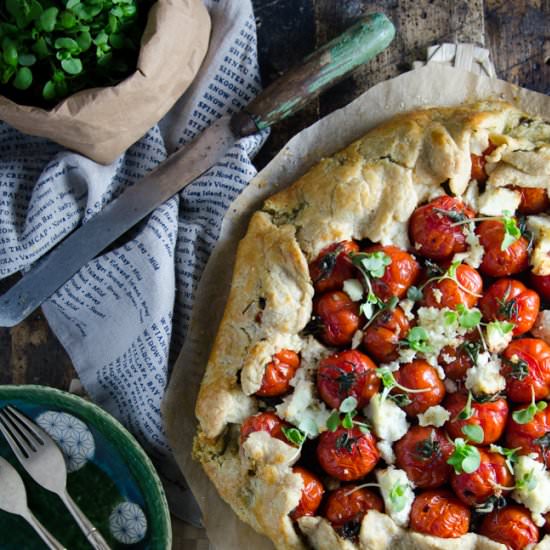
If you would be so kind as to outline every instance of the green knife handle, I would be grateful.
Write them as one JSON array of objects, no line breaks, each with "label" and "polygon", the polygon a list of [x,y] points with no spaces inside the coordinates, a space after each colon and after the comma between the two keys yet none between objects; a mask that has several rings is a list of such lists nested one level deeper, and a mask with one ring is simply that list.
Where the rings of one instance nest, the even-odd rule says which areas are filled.
[{"label": "green knife handle", "polygon": [[261,93],[240,113],[235,114],[232,121],[233,129],[237,135],[243,136],[252,134],[264,129],[299,111],[307,103],[323,91],[332,86],[362,64],[368,61],[384,50],[391,42],[395,35],[395,29],[392,23],[384,14],[376,13],[367,16],[340,35],[304,59],[303,63],[272,83]]}]

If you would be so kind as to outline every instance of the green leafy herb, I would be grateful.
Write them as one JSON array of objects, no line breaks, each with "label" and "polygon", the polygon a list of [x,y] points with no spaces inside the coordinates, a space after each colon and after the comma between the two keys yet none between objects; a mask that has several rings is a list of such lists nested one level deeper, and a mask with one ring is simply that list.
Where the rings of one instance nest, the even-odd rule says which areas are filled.
[{"label": "green leafy herb", "polygon": [[474,413],[474,411],[471,405],[472,401],[472,393],[468,391],[468,396],[467,401],[464,408],[458,413],[457,418],[457,419],[462,420],[466,420],[472,417]]},{"label": "green leafy herb", "polygon": [[397,513],[403,510],[407,504],[407,500],[406,496],[407,492],[407,485],[396,482],[392,487],[389,493],[389,498],[392,504],[393,511]]},{"label": "green leafy herb", "polygon": [[391,259],[388,255],[381,251],[377,252],[369,253],[360,253],[352,255],[352,262],[360,269],[362,273],[366,273],[369,277],[380,278],[384,275],[386,267],[391,264]]},{"label": "green leafy herb", "polygon": [[461,431],[467,438],[469,440],[479,444],[483,442],[484,437],[484,433],[483,429],[480,425],[476,424],[467,424],[462,426]]},{"label": "green leafy herb", "polygon": [[358,402],[356,398],[352,396],[349,396],[342,401],[339,408],[339,411],[343,413],[350,413],[356,409],[358,404]]},{"label": "green leafy herb", "polygon": [[292,427],[291,428],[283,427],[282,431],[287,440],[296,446],[301,447],[306,439],[306,435],[303,432],[296,428]]},{"label": "green leafy herb", "polygon": [[418,302],[422,300],[423,298],[423,293],[421,289],[415,286],[411,286],[407,291],[407,298],[412,301],[414,302]]},{"label": "green leafy herb", "polygon": [[458,280],[457,275],[457,270],[461,263],[460,261],[454,261],[450,266],[443,274],[436,275],[428,279],[420,288],[422,290],[429,284],[433,282],[438,282],[444,280],[451,280],[463,291],[473,296],[480,297],[482,296],[473,292],[467,288]]},{"label": "green leafy herb", "polygon": [[530,405],[526,408],[517,410],[512,413],[512,417],[515,422],[519,424],[526,424],[532,421],[537,413],[543,410],[547,407],[547,403],[544,401],[535,402],[535,396],[533,387],[531,387],[532,393],[532,399]]},{"label": "green leafy herb", "polygon": [[467,444],[461,437],[454,440],[455,450],[447,461],[453,467],[456,474],[464,473],[472,473],[479,468],[481,459],[478,449],[474,446]]},{"label": "green leafy herb", "polygon": [[475,308],[468,309],[462,304],[458,304],[456,308],[458,315],[458,320],[460,326],[466,329],[472,329],[478,326],[481,321],[482,314],[479,309]]},{"label": "green leafy herb", "polygon": [[534,475],[534,470],[530,470],[532,471],[527,472],[519,479],[516,478],[516,483],[515,485],[517,489],[530,492],[534,490],[537,485],[537,481]]},{"label": "green leafy herb", "polygon": [[432,351],[432,348],[429,342],[429,338],[426,330],[422,327],[417,326],[410,329],[408,333],[406,338],[403,343],[412,349],[418,352],[423,353],[428,353]]},{"label": "green leafy herb", "polygon": [[377,376],[381,379],[384,389],[382,393],[381,400],[385,399],[393,388],[397,388],[402,390],[408,393],[420,393],[429,391],[433,388],[422,388],[416,389],[408,388],[398,383],[393,374],[388,367],[380,367],[375,370]]},{"label": "green leafy herb", "polygon": [[336,431],[340,426],[340,415],[338,411],[333,411],[327,420],[326,425],[328,430],[332,432]]},{"label": "green leafy herb", "polygon": [[518,240],[523,236],[516,220],[509,211],[502,212],[505,214],[502,219],[503,224],[504,228],[504,236],[501,245],[501,251],[505,251]]},{"label": "green leafy herb", "polygon": [[[338,410],[333,410],[328,419],[326,425],[328,430],[334,432],[341,426],[347,429],[351,429],[356,425],[362,433],[369,433],[369,427],[366,423],[354,420],[354,418],[357,414],[357,409],[358,402],[356,398],[352,396],[349,396],[342,401]],[[341,418],[341,414],[345,414],[343,418]]]},{"label": "green leafy herb", "polygon": [[513,465],[517,462],[518,456],[517,458],[517,454],[521,449],[521,447],[516,448],[512,449],[506,448],[492,444],[489,447],[489,451],[497,453],[502,455],[505,457],[507,466],[511,474],[514,474],[514,470]]}]

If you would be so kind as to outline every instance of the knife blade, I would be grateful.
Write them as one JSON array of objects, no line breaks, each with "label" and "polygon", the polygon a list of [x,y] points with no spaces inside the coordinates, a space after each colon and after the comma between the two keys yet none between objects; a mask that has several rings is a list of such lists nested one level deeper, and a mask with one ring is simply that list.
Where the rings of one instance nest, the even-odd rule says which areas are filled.
[{"label": "knife blade", "polygon": [[391,43],[396,29],[385,15],[377,13],[366,17],[306,58],[303,64],[290,71],[270,85],[240,112],[220,118],[188,145],[172,154],[156,168],[125,191],[91,219],[75,230],[27,272],[25,276],[0,297],[0,327],[11,327],[22,321],[84,266],[114,241],[159,206],[214,165],[240,138],[256,133],[295,113],[312,99],[382,51]]}]

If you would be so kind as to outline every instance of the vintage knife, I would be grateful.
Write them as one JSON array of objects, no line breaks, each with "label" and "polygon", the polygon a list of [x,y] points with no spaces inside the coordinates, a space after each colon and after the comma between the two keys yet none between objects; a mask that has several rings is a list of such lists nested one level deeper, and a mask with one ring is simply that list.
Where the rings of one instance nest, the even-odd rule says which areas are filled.
[{"label": "vintage knife", "polygon": [[220,118],[188,145],[174,153],[152,171],[110,203],[99,213],[68,236],[42,259],[0,298],[0,326],[10,327],[20,322],[75,274],[78,270],[104,250],[110,244],[156,208],[198,177],[218,161],[242,137],[256,133],[295,113],[316,96],[348,75],[353,70],[374,57],[389,45],[395,34],[395,28],[385,15],[377,13],[365,17],[341,35],[306,58],[302,64],[274,82],[258,96],[242,112]]}]

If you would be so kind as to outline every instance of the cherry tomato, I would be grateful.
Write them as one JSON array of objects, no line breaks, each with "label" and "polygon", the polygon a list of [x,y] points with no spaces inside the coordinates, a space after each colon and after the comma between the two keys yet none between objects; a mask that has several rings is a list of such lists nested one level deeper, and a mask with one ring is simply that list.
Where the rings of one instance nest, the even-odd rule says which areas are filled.
[{"label": "cherry tomato", "polygon": [[484,437],[480,445],[488,445],[495,442],[500,438],[504,431],[508,417],[509,409],[506,399],[500,398],[490,401],[478,402],[473,398],[471,402],[471,416],[463,421],[457,417],[466,407],[468,398],[464,393],[457,392],[447,396],[443,406],[450,412],[450,420],[444,425],[451,438],[464,438],[463,427],[469,425],[479,425],[483,430]]},{"label": "cherry tomato", "polygon": [[521,506],[513,504],[494,511],[486,515],[483,520],[479,529],[479,534],[495,541],[504,544],[508,549],[515,550],[522,550],[538,542],[539,538],[539,530],[532,520],[530,512]]},{"label": "cherry tomato", "polygon": [[364,433],[357,427],[350,429],[341,427],[334,431],[325,431],[320,435],[317,450],[317,458],[324,471],[330,475],[342,481],[351,481],[359,479],[365,476],[373,470],[380,457],[374,436],[370,432]]},{"label": "cherry tomato", "polygon": [[491,143],[489,143],[489,146],[483,151],[482,155],[471,155],[471,162],[472,166],[471,171],[471,179],[475,179],[479,182],[483,182],[487,179],[487,175],[485,171],[486,157],[497,147]]},{"label": "cherry tomato", "polygon": [[417,425],[412,427],[394,446],[397,466],[406,472],[409,479],[419,488],[436,488],[446,483],[450,477],[452,469],[447,460],[453,452],[454,448],[442,429],[431,427],[422,427]]},{"label": "cherry tomato", "polygon": [[320,338],[325,344],[333,346],[343,346],[351,343],[353,336],[360,324],[359,305],[351,300],[347,294],[341,291],[330,291],[313,300],[313,311],[320,322]]},{"label": "cherry tomato", "polygon": [[376,374],[377,365],[368,357],[357,350],[347,350],[327,357],[319,363],[317,375],[317,386],[320,396],[331,408],[338,409],[342,401],[349,396],[355,397],[358,402],[357,408],[359,409],[365,406],[380,387],[380,380]]},{"label": "cherry tomato", "polygon": [[303,487],[300,500],[297,506],[289,515],[294,520],[304,516],[313,516],[319,507],[325,490],[323,484],[317,477],[307,470],[298,466],[293,466],[293,473],[300,475],[303,481]]},{"label": "cherry tomato", "polygon": [[469,508],[465,505],[449,491],[439,489],[425,491],[416,497],[412,506],[409,525],[412,530],[434,536],[445,538],[456,538],[468,533],[471,515]]},{"label": "cherry tomato", "polygon": [[326,502],[323,515],[327,518],[335,529],[343,536],[347,538],[356,538],[359,533],[362,520],[369,510],[374,509],[383,513],[384,507],[382,499],[375,493],[365,488],[358,488],[354,485],[346,485],[329,493]]},{"label": "cherry tomato", "polygon": [[447,346],[443,347],[438,358],[438,363],[444,370],[446,377],[456,381],[464,378],[467,372],[467,370],[473,366],[473,362],[471,357],[467,350],[467,345],[475,345],[471,342],[465,342],[457,347]]},{"label": "cherry tomato", "polygon": [[283,349],[274,355],[271,362],[267,365],[264,373],[260,389],[256,393],[257,396],[266,397],[273,397],[282,395],[288,392],[290,388],[290,382],[294,376],[300,364],[300,359],[297,353],[291,350]]},{"label": "cherry tomato", "polygon": [[409,233],[411,242],[415,250],[420,255],[438,261],[450,260],[455,253],[467,251],[466,237],[462,225],[454,225],[459,218],[473,218],[475,214],[473,210],[466,205],[459,199],[448,196],[441,196],[418,208],[413,213],[409,222]]},{"label": "cherry tomato", "polygon": [[316,292],[321,293],[332,290],[341,290],[343,286],[344,281],[354,277],[356,271],[351,261],[350,255],[359,252],[359,245],[353,241],[343,241],[325,247],[320,253],[318,257],[309,264],[309,272]]},{"label": "cherry tomato", "polygon": [[405,251],[395,246],[374,245],[365,250],[365,253],[369,253],[382,252],[390,258],[391,262],[385,269],[384,275],[380,278],[372,278],[372,285],[374,293],[381,299],[385,301],[394,296],[400,298],[405,295],[410,286],[416,283],[420,272],[420,265],[412,255]]},{"label": "cherry tomato", "polygon": [[521,237],[503,251],[501,247],[505,233],[504,232],[504,226],[502,220],[484,220],[476,229],[481,244],[485,250],[482,262],[479,269],[485,275],[493,277],[503,277],[519,273],[528,268],[528,241],[523,237]]},{"label": "cherry tomato", "polygon": [[394,373],[394,377],[400,385],[412,390],[423,389],[427,391],[417,392],[407,392],[399,388],[395,388],[394,393],[405,393],[411,403],[403,407],[409,416],[413,416],[425,412],[429,407],[440,404],[445,395],[445,386],[439,377],[435,368],[423,360],[419,359],[402,365],[400,369]]},{"label": "cherry tomato", "polygon": [[460,285],[452,279],[446,278],[430,282],[425,286],[423,294],[424,298],[422,303],[427,307],[444,308],[456,309],[457,305],[462,304],[468,308],[474,307],[477,303],[483,287],[483,281],[477,270],[467,264],[459,264],[456,269],[456,279]]},{"label": "cherry tomato", "polygon": [[527,187],[513,186],[512,189],[519,192],[521,195],[521,202],[518,208],[519,213],[525,215],[533,215],[542,213],[550,208],[550,201],[546,189],[540,188]]},{"label": "cherry tomato", "polygon": [[527,288],[524,284],[516,280],[507,278],[505,279],[500,279],[491,285],[482,298],[479,305],[484,317],[488,321],[509,321],[515,324],[513,331],[514,336],[518,336],[530,331],[536,320],[539,311],[540,303],[540,298],[536,292]]},{"label": "cherry tomato", "polygon": [[550,301],[550,275],[536,275],[531,272],[530,278],[530,282],[537,292],[541,295],[542,299],[546,301]]},{"label": "cherry tomato", "polygon": [[403,339],[409,331],[410,325],[403,311],[400,307],[396,307],[393,311],[387,310],[380,313],[367,328],[364,332],[362,340],[362,345],[369,354],[377,360],[384,363],[397,359],[399,352],[399,341]]},{"label": "cherry tomato", "polygon": [[527,403],[531,402],[533,391],[536,400],[545,399],[550,393],[550,346],[540,339],[534,338],[522,338],[512,341],[504,351],[501,372],[506,379],[506,391],[509,399],[518,403]]},{"label": "cherry tomato", "polygon": [[491,497],[496,494],[500,494],[501,490],[496,486],[511,487],[514,483],[513,477],[507,465],[505,457],[500,454],[487,452],[483,449],[477,448],[480,455],[480,465],[474,472],[470,473],[465,472],[457,474],[453,471],[451,477],[451,485],[457,497],[464,503],[470,506],[474,506],[483,504]]},{"label": "cherry tomato", "polygon": [[532,421],[522,424],[516,423],[511,415],[509,417],[505,436],[506,446],[511,449],[520,448],[519,454],[526,454],[534,453],[538,455],[539,459],[546,463],[550,464],[550,442],[546,434],[550,433],[550,407],[536,413]]},{"label": "cherry tomato", "polygon": [[290,425],[282,420],[275,414],[271,412],[262,412],[255,415],[248,417],[242,424],[240,432],[241,445],[251,433],[259,431],[266,431],[273,437],[286,443],[291,444],[284,434],[282,430],[285,427],[290,427]]}]

